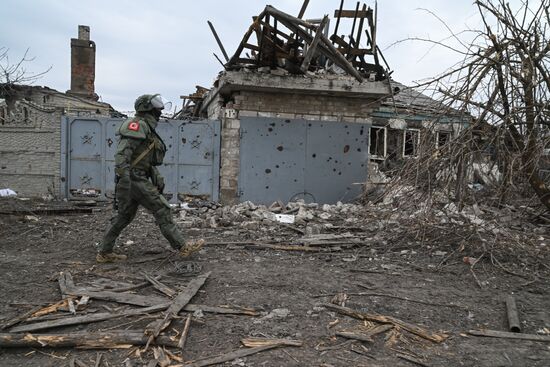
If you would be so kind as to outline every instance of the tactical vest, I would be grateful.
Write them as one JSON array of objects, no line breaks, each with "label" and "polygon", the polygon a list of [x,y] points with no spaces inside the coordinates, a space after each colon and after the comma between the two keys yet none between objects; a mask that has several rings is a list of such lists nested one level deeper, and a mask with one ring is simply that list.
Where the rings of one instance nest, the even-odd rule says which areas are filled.
[{"label": "tactical vest", "polygon": [[155,130],[151,128],[147,122],[142,119],[135,119],[137,118],[126,121],[122,124],[119,130],[119,133],[122,138],[131,138],[140,140],[139,146],[135,149],[130,161],[131,167],[137,169],[149,172],[151,166],[158,166],[162,164],[167,148],[161,137],[157,134]]}]

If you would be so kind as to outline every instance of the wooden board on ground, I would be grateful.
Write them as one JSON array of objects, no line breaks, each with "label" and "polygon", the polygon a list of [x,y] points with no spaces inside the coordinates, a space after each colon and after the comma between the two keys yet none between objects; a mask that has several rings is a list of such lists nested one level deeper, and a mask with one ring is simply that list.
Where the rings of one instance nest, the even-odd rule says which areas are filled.
[{"label": "wooden board on ground", "polygon": [[405,322],[396,318],[389,316],[379,315],[360,312],[349,308],[326,303],[328,304],[322,304],[322,306],[345,315],[359,319],[377,322],[385,324],[392,324],[425,339],[438,343],[445,341],[448,337],[448,335],[443,333],[435,333],[413,324]]},{"label": "wooden board on ground", "polygon": [[[9,347],[73,347],[95,349],[110,349],[122,345],[145,345],[147,342],[147,337],[143,335],[143,331],[119,330],[120,331],[98,332],[77,332],[61,334],[37,334],[23,333],[19,334],[7,333],[0,334],[0,347],[6,348]],[[172,347],[177,347],[178,342],[169,337],[160,337],[155,339],[155,344]]]}]

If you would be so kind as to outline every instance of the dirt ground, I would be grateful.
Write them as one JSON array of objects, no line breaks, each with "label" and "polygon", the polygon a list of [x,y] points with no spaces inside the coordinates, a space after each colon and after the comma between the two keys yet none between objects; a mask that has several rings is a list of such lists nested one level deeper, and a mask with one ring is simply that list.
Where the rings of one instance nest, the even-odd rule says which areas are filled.
[{"label": "dirt ground", "polygon": [[[511,294],[515,296],[524,333],[535,334],[550,328],[550,281],[547,257],[541,257],[537,273],[521,272],[522,264],[503,263],[501,267],[493,265],[486,255],[471,272],[463,257],[481,254],[455,252],[456,244],[441,236],[438,246],[420,246],[411,239],[409,247],[367,236],[357,245],[318,252],[286,251],[220,243],[275,239],[280,242],[300,235],[286,226],[263,228],[260,224],[252,229],[233,225],[210,228],[182,228],[190,238],[204,238],[211,243],[190,260],[201,273],[213,272],[192,302],[212,306],[244,306],[263,310],[259,317],[195,313],[183,358],[193,360],[241,349],[240,340],[246,337],[288,338],[302,340],[304,346],[278,348],[228,362],[227,366],[404,366],[429,366],[550,366],[550,343],[470,336],[468,330],[490,329],[506,331],[508,327],[504,299]],[[143,281],[143,273],[162,275],[161,282],[176,290],[182,289],[192,277],[180,271],[184,262],[165,259],[167,245],[150,215],[142,211],[120,238],[120,250],[129,256],[128,262],[120,264],[96,264],[94,243],[99,240],[112,213],[110,206],[97,206],[92,214],[36,215],[0,215],[0,323],[40,305],[46,305],[59,301],[61,296],[57,280],[59,272],[71,272],[77,285],[97,284],[97,280],[135,284]],[[359,330],[368,326],[363,322],[319,306],[341,293],[346,295],[345,305],[355,310],[389,316],[423,327],[431,331],[447,333],[450,337],[441,343],[427,341],[402,330],[376,335],[372,343],[348,340],[334,335],[336,331]],[[0,366],[69,366],[73,356],[89,366],[93,366],[97,351],[47,348],[0,348]],[[52,333],[114,329],[143,330],[148,323],[159,317],[159,313],[148,317],[132,317],[44,331]],[[134,349],[103,350],[103,366],[145,366],[152,357],[151,350],[137,357]],[[81,314],[131,307],[109,302],[93,300]],[[166,332],[171,336],[181,331],[186,315],[182,313]],[[162,295],[149,286],[135,292],[145,295]],[[536,237],[550,246],[548,232],[544,228]],[[353,234],[361,239],[362,225],[356,224]],[[14,208],[13,202],[3,201],[2,209]],[[31,203],[17,202],[18,208],[32,206]],[[404,360],[403,356],[413,357],[417,363]],[[364,232],[373,231],[366,224]],[[377,213],[371,213],[371,224]]]}]

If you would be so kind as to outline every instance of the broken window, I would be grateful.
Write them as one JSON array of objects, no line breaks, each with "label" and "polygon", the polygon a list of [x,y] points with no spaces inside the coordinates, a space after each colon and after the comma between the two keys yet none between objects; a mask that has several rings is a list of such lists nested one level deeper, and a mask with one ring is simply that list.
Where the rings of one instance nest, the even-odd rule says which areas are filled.
[{"label": "broken window", "polygon": [[370,127],[369,144],[369,152],[370,158],[385,158],[387,153],[387,136],[385,127]]},{"label": "broken window", "polygon": [[403,137],[403,156],[405,157],[414,156],[418,156],[418,151],[420,139],[420,131],[416,129],[408,129],[404,130]]},{"label": "broken window", "polygon": [[451,132],[447,131],[438,131],[436,135],[436,146],[438,149],[442,147],[448,143],[450,141],[451,137]]}]

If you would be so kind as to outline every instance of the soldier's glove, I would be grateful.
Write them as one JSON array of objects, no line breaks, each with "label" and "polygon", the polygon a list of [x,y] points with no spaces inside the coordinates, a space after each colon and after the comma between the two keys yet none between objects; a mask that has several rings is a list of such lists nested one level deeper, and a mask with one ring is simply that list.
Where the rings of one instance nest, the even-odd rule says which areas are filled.
[{"label": "soldier's glove", "polygon": [[164,178],[163,177],[159,175],[157,178],[157,183],[156,185],[160,194],[164,194],[163,193],[165,186]]}]

